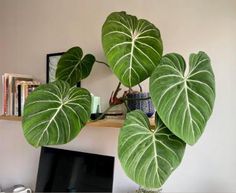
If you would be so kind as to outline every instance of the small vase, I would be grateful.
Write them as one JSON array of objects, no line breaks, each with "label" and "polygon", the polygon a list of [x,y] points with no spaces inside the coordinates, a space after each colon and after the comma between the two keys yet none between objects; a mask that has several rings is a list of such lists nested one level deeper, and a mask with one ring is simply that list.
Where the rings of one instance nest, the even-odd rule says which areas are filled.
[{"label": "small vase", "polygon": [[148,189],[143,187],[139,187],[138,191],[137,189],[136,192],[137,193],[161,193],[162,189],[161,188],[153,189]]},{"label": "small vase", "polygon": [[[138,92],[136,93],[128,93],[127,96],[127,105],[130,111],[136,110],[137,109],[141,110],[149,117],[151,117],[154,113],[154,107],[151,99],[145,99],[149,97],[149,93],[142,92]],[[146,100],[143,100],[144,99]]]}]

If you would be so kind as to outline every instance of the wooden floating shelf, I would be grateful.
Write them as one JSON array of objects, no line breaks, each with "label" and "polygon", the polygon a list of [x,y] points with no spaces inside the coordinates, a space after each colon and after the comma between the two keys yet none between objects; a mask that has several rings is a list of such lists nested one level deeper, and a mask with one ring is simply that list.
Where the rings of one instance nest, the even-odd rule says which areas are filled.
[{"label": "wooden floating shelf", "polygon": [[1,115],[0,118],[0,120],[4,120],[13,121],[21,121],[22,119],[22,117],[16,116],[11,116]]},{"label": "wooden floating shelf", "polygon": [[[98,121],[90,122],[89,122],[85,125],[92,127],[101,127],[105,128],[103,127],[112,128],[121,128],[123,126],[124,120],[125,119],[114,119],[108,118],[106,119],[106,118]],[[151,118],[149,119],[151,127],[154,127],[155,126],[155,122],[154,118]]]},{"label": "wooden floating shelf", "polygon": [[[124,120],[122,119],[116,119],[106,118],[108,119],[104,119],[96,121],[92,121],[87,123],[86,126],[92,127],[109,128],[121,128],[123,126]],[[22,121],[22,117],[16,116],[7,116],[1,115],[0,118],[0,120],[15,121]],[[149,118],[151,126],[153,126],[155,125],[154,120],[153,118]]]},{"label": "wooden floating shelf", "polygon": [[102,120],[88,122],[86,125],[86,126],[93,127],[103,127],[114,128],[118,128],[122,127],[122,125],[124,121],[123,119],[100,119]]}]

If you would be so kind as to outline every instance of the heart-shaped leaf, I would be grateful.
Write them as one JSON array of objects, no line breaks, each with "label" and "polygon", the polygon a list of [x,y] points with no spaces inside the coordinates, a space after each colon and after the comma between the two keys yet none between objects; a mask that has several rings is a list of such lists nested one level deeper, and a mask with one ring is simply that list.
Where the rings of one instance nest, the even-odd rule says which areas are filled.
[{"label": "heart-shaped leaf", "polygon": [[108,64],[119,79],[121,83],[128,87],[134,86],[141,82],[150,76],[153,71],[158,64],[162,55],[163,49],[162,42],[159,30],[151,23],[149,21],[142,19],[138,19],[134,16],[129,15],[124,12],[114,12],[109,15],[104,24],[102,30],[102,42],[104,51],[106,56],[108,60]]},{"label": "heart-shaped leaf", "polygon": [[47,145],[51,145],[62,144],[66,143],[70,141],[77,136],[81,129],[86,123],[90,117],[91,101],[91,95],[86,89],[74,87],[72,89],[67,82],[61,81],[56,81],[52,83],[39,86],[36,90],[29,95],[26,101],[24,108],[23,122],[22,123],[25,137],[30,144],[36,147]]},{"label": "heart-shaped leaf", "polygon": [[92,67],[95,61],[95,57],[93,55],[89,54],[88,54],[83,57],[83,52],[81,48],[79,47],[73,47],[63,54],[60,59],[57,66],[56,75],[56,79],[59,80],[63,80],[67,82],[72,86],[88,76],[90,73],[92,69]]},{"label": "heart-shaped leaf", "polygon": [[168,54],[162,58],[160,65],[155,70],[150,79],[150,93],[155,107],[162,120],[169,129],[176,135],[187,143],[192,145],[197,141],[203,132],[207,121],[211,115],[215,98],[215,85],[214,76],[209,57],[204,52],[200,52],[197,54],[191,54],[189,61],[189,70],[185,73],[186,69],[186,65],[183,57],[178,54],[172,53],[173,54]]},{"label": "heart-shaped leaf", "polygon": [[135,110],[127,114],[126,119],[124,125],[120,130],[118,146],[118,155],[122,166],[127,175],[134,181],[140,185],[146,188],[157,188],[161,187],[168,177],[173,171],[180,163],[184,154],[185,147],[185,143],[180,139],[171,133],[164,125],[158,117],[158,119],[156,128],[151,128],[149,121],[147,117],[143,112],[139,110]]}]

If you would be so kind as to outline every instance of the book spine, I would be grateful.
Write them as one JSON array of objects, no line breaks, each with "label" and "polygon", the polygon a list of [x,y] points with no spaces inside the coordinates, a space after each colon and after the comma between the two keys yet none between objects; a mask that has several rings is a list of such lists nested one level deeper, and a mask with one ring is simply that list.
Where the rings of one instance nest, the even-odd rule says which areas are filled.
[{"label": "book spine", "polygon": [[5,115],[6,114],[5,107],[5,75],[2,75],[2,114]]},{"label": "book spine", "polygon": [[16,95],[15,88],[15,77],[12,77],[11,94],[12,92],[12,115],[16,116],[14,115],[16,115],[15,110],[16,110],[16,106],[14,105],[16,105],[15,98],[16,98],[15,93]]},{"label": "book spine", "polygon": [[4,88],[4,115],[9,115],[9,92],[8,94],[9,86],[9,79],[8,75],[5,75]]},{"label": "book spine", "polygon": [[9,106],[8,107],[9,115],[13,115],[13,108],[12,99],[13,95],[12,90],[12,77],[10,74],[9,78],[8,87],[8,104]]},{"label": "book spine", "polygon": [[24,88],[24,84],[22,84],[21,87],[21,115],[23,115],[23,111],[25,98]]},{"label": "book spine", "polygon": [[19,106],[18,99],[18,91],[16,83],[14,86],[15,87],[14,92],[14,114],[15,116],[19,116],[18,111]]},{"label": "book spine", "polygon": [[23,86],[19,84],[17,87],[17,91],[18,95],[17,94],[18,99],[17,97],[18,101],[17,99],[18,103],[18,116],[19,116],[23,115],[20,113],[22,112],[21,107],[22,109],[21,104],[21,86]]},{"label": "book spine", "polygon": [[5,80],[4,79],[4,75],[2,75],[2,114],[4,115],[5,114],[4,109],[4,97],[5,93],[4,91],[5,87],[4,89],[4,84]]},{"label": "book spine", "polygon": [[27,97],[28,93],[27,89],[28,85],[27,83],[23,83],[21,89],[22,87],[21,92],[21,115],[23,115],[23,113],[25,101]]}]

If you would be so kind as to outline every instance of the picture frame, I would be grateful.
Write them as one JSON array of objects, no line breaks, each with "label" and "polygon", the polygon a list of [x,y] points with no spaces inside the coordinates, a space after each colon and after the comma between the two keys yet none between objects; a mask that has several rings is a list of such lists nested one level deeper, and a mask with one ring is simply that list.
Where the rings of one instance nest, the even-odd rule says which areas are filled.
[{"label": "picture frame", "polygon": [[47,54],[46,59],[46,82],[49,83],[55,81],[56,71],[57,65],[60,58],[63,54],[65,52],[60,52],[56,53],[53,53]]},{"label": "picture frame", "polygon": [[[65,52],[59,52],[55,53],[51,53],[46,55],[46,83],[48,83],[52,82],[56,80],[55,75],[56,77],[56,70],[58,62],[60,58],[64,53]],[[77,85],[77,87],[81,87],[81,82],[78,82]]]}]

